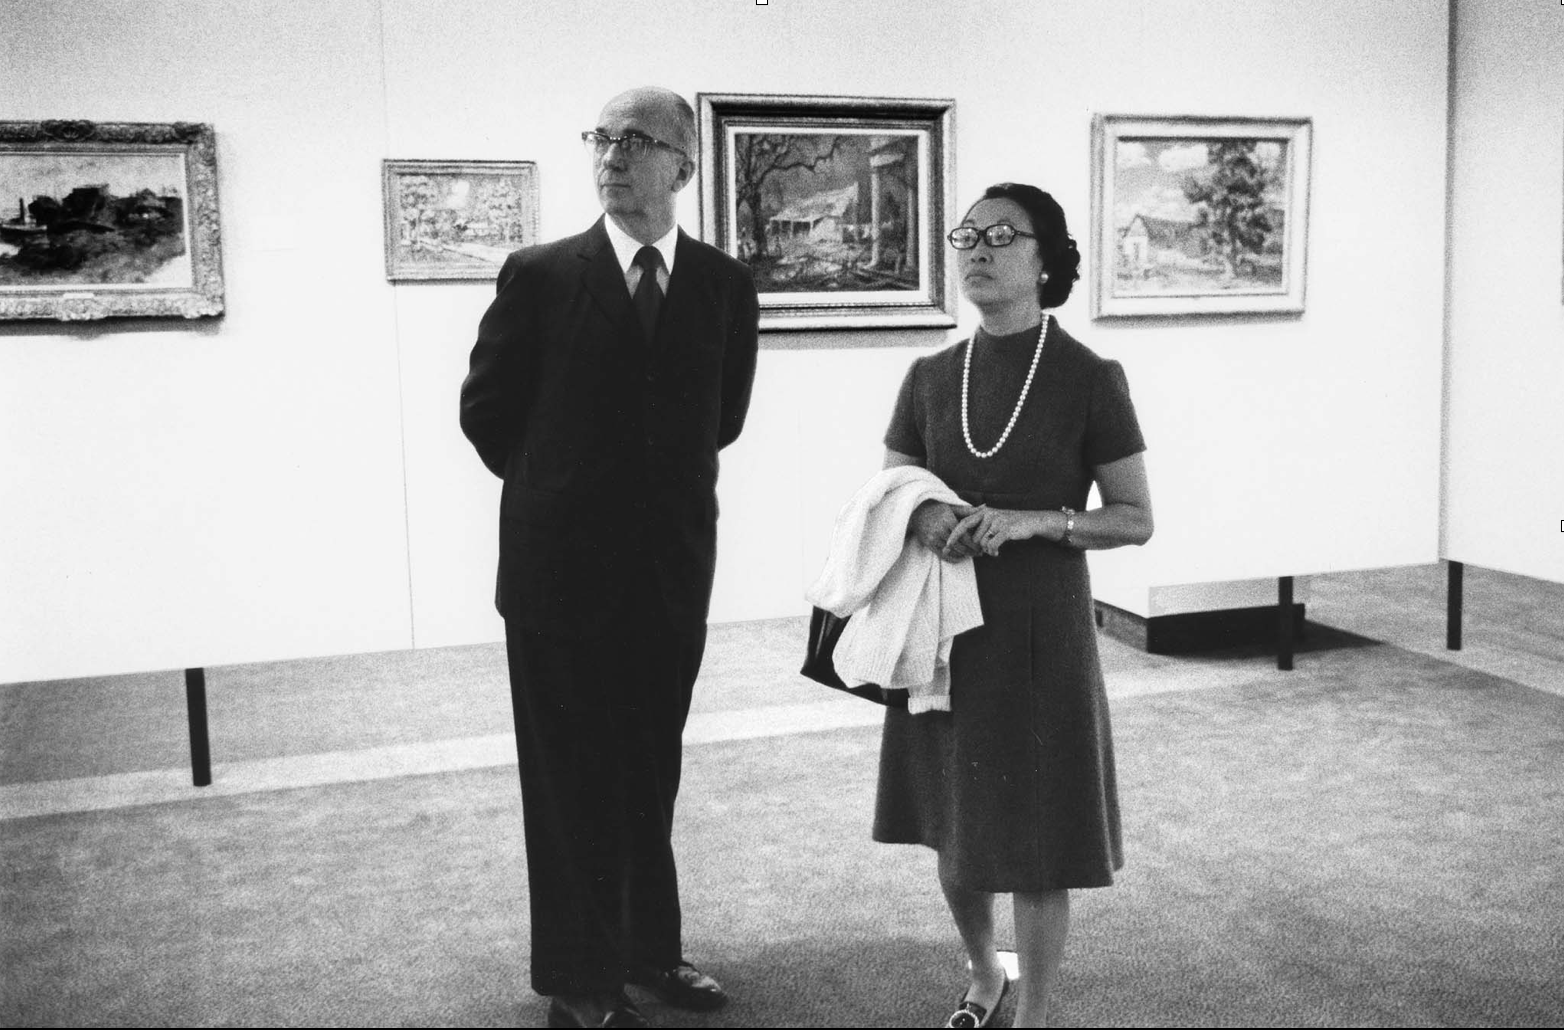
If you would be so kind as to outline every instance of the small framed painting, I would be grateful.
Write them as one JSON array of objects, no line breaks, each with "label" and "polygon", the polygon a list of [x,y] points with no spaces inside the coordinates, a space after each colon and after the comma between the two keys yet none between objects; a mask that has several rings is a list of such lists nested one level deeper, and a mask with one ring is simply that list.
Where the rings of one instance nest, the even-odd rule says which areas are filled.
[{"label": "small framed painting", "polygon": [[0,121],[0,319],[88,320],[115,317],[208,317],[223,314],[224,298],[218,206],[215,135],[210,125],[191,123],[101,123],[77,120]]},{"label": "small framed painting", "polygon": [[1250,313],[1296,313],[1304,311],[1312,124],[1309,119],[1274,119],[1098,115],[1093,122],[1092,313],[1095,318]]},{"label": "small framed painting", "polygon": [[702,224],[704,239],[750,265],[759,294],[762,330],[954,325],[953,267],[946,259],[944,235],[953,201],[953,100],[741,94],[698,94]]},{"label": "small framed painting", "polygon": [[538,189],[535,163],[528,161],[387,160],[383,162],[386,275],[391,282],[445,280],[493,281],[509,252],[538,241]]}]

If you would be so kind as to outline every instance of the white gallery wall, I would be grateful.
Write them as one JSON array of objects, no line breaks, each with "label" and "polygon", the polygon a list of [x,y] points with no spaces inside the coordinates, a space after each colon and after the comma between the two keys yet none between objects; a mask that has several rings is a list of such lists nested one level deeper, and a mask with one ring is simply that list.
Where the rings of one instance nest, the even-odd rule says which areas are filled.
[{"label": "white gallery wall", "polygon": [[385,122],[376,0],[331,4],[6,2],[0,12],[0,118],[81,118],[104,121],[204,121],[216,126],[227,315],[201,322],[4,323],[0,333],[0,681],[407,646],[410,624],[395,312],[383,276],[377,158],[384,144]]},{"label": "white gallery wall", "polygon": [[[1250,0],[1006,0],[983,6],[916,0],[850,6],[823,0],[606,0],[590,9],[540,2],[381,0],[114,4],[9,0],[0,29],[0,118],[212,122],[217,132],[228,314],[204,323],[0,324],[0,682],[499,639],[491,604],[497,489],[456,428],[456,396],[476,322],[493,290],[485,284],[387,284],[383,273],[380,168],[382,158],[526,159],[538,162],[544,238],[580,231],[597,213],[577,135],[613,91],[650,80],[684,91],[954,97],[958,204],[1000,179],[1037,181],[1061,201],[1086,249],[1092,113],[1308,116],[1315,121],[1307,312],[1300,318],[1091,323],[1085,281],[1059,315],[1066,329],[1126,366],[1147,436],[1159,531],[1147,548],[1093,556],[1100,598],[1145,615],[1148,592],[1160,586],[1430,561],[1438,549],[1448,24],[1444,0],[1301,5]],[[906,364],[961,332],[887,331],[766,335],[747,433],[723,455],[721,552],[712,618],[721,621],[792,615],[824,556],[835,509],[879,464],[881,434]],[[699,227],[694,189],[680,211],[686,228]]]},{"label": "white gallery wall", "polygon": [[1459,0],[1455,21],[1455,118],[1451,186],[1451,292],[1449,326],[1445,555],[1451,559],[1564,583],[1564,289],[1564,7],[1547,3],[1483,3]]}]

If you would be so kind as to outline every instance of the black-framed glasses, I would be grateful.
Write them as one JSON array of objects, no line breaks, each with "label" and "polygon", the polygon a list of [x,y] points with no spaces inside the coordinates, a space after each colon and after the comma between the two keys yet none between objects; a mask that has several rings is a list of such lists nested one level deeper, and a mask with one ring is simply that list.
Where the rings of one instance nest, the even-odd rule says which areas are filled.
[{"label": "black-framed glasses", "polygon": [[593,130],[581,132],[581,139],[587,150],[594,157],[600,157],[606,153],[611,146],[618,145],[623,155],[632,160],[641,158],[655,149],[664,149],[688,158],[688,154],[684,149],[644,134],[634,133],[618,136],[609,135]]},{"label": "black-framed glasses", "polygon": [[1019,230],[1007,223],[997,223],[981,229],[971,226],[960,226],[947,233],[947,239],[954,248],[960,250],[969,250],[975,248],[980,239],[984,241],[991,247],[1001,247],[1010,246],[1018,236],[1037,239],[1035,234]]}]

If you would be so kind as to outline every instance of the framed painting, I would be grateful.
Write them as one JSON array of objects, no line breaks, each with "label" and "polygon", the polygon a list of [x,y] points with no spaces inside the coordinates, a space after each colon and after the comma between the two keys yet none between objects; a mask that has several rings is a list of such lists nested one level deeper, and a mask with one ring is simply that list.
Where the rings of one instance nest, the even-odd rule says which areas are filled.
[{"label": "framed painting", "polygon": [[1298,313],[1304,311],[1312,125],[1309,119],[1271,119],[1098,115],[1093,121],[1092,310],[1093,318],[1251,313]]},{"label": "framed painting", "polygon": [[387,160],[383,162],[386,275],[391,282],[445,280],[493,280],[509,252],[538,241],[538,187],[535,163],[527,161]]},{"label": "framed painting", "polygon": [[193,123],[122,123],[54,120],[29,122],[0,120],[0,319],[88,320],[115,317],[204,317],[221,315],[224,305],[214,132],[210,125]]},{"label": "framed painting", "polygon": [[741,94],[698,94],[702,231],[706,240],[751,266],[758,288],[762,330],[826,329],[901,326],[947,327],[955,324],[953,266],[946,259],[944,235],[953,201],[953,100]]}]

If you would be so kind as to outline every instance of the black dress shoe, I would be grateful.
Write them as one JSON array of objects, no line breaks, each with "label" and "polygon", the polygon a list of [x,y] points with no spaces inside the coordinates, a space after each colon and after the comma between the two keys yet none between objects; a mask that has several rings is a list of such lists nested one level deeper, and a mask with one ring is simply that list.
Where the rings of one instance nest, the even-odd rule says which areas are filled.
[{"label": "black dress shoe", "polygon": [[[590,1015],[571,1005],[558,996],[551,997],[547,1015],[547,1026],[553,1028],[616,1027],[650,1027],[649,1023],[629,999],[621,993],[617,998],[610,998],[606,1005],[595,1007]],[[599,1008],[605,1013],[599,1021],[593,1021]]]},{"label": "black dress shoe", "polygon": [[990,1009],[968,999],[970,994],[964,993],[955,1011],[943,1025],[947,1028],[958,1028],[958,1030],[972,1030],[989,1026],[991,1019],[1003,1003],[1009,986],[1008,976],[1002,985],[999,997]]},{"label": "black dress shoe", "polygon": [[706,1012],[715,1011],[727,1003],[728,997],[716,980],[703,973],[689,963],[683,961],[676,965],[662,970],[639,966],[630,972],[628,982],[649,990],[665,1003],[675,1007],[693,1011]]}]

